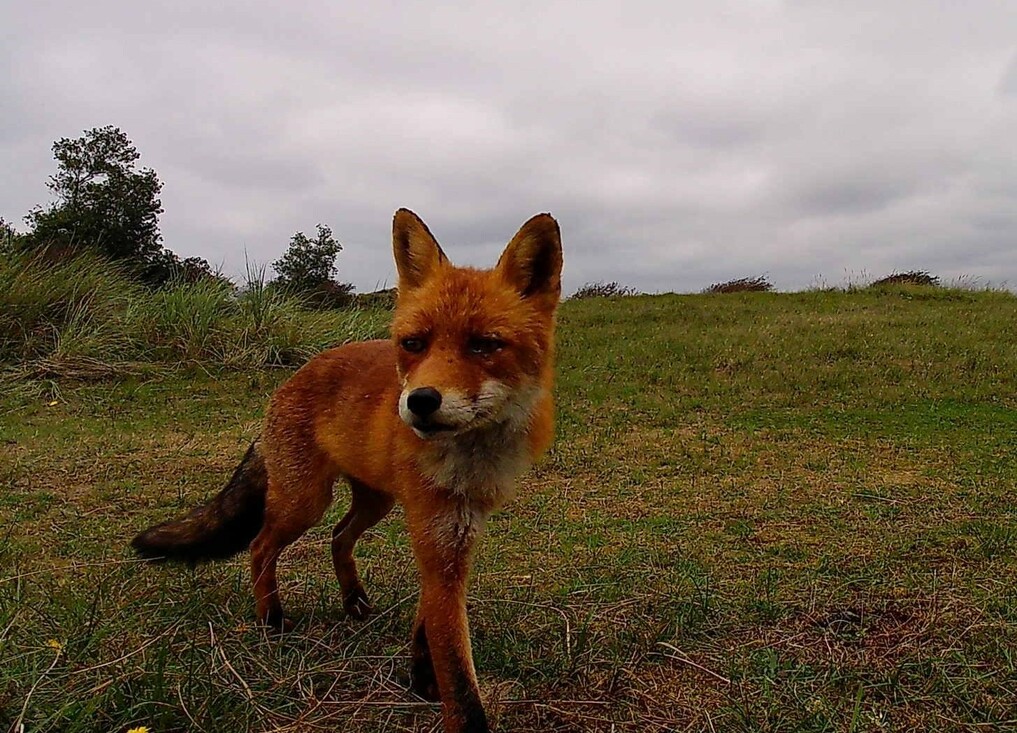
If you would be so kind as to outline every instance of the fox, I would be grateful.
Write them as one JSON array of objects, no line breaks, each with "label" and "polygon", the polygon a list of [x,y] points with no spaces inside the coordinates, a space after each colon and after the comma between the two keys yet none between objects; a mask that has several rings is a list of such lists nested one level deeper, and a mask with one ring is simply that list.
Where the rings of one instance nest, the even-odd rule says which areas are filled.
[{"label": "fox", "polygon": [[229,558],[248,549],[257,618],[271,630],[285,632],[294,626],[282,609],[276,570],[282,551],[320,521],[333,500],[334,485],[342,478],[352,491],[349,509],[331,532],[331,556],[345,611],[352,619],[364,619],[374,610],[358,573],[353,551],[359,537],[389,514],[397,502],[402,506],[421,585],[411,637],[410,689],[425,699],[440,703],[445,733],[482,733],[489,730],[473,661],[465,598],[471,563],[488,517],[514,497],[518,478],[552,446],[554,416],[555,330],[563,261],[560,228],[551,214],[537,214],[521,226],[491,270],[454,266],[421,218],[407,209],[399,209],[393,217],[392,238],[397,277],[397,295],[389,339],[355,342],[322,352],[296,371],[270,398],[261,430],[220,494],[182,517],[150,527],[133,538],[131,545],[142,558],[190,563]]}]

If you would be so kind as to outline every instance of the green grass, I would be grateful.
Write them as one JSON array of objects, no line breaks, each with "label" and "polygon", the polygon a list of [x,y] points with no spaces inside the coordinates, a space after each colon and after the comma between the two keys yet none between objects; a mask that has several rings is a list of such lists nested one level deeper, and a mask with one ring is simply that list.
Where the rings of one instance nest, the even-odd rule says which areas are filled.
[{"label": "green grass", "polygon": [[[567,302],[561,310],[558,438],[550,456],[525,479],[516,502],[490,521],[469,594],[474,650],[484,696],[499,730],[628,731],[988,731],[1017,727],[1017,299],[1004,293],[890,287],[876,291],[638,297]],[[417,580],[399,512],[366,536],[357,554],[380,614],[362,625],[345,619],[328,558],[328,531],[347,505],[343,490],[325,522],[289,551],[279,571],[288,608],[300,623],[282,643],[266,639],[254,623],[245,559],[190,570],[137,564],[125,544],[137,529],[198,503],[220,487],[255,432],[267,397],[287,371],[174,369],[97,382],[56,381],[48,393],[9,389],[0,402],[0,730],[22,718],[29,731],[153,730],[435,730],[439,711],[408,694],[404,682]],[[174,323],[191,323],[195,342],[208,324],[174,316]]]},{"label": "green grass", "polygon": [[0,258],[0,377],[4,382],[66,377],[93,378],[148,373],[163,367],[186,365],[210,370],[299,365],[318,352],[335,344],[382,334],[387,314],[378,310],[309,311],[296,299],[265,285],[264,272],[250,272],[245,287],[237,293],[222,279],[176,284],[153,292],[136,283],[120,266],[87,254],[52,262],[22,253]]}]

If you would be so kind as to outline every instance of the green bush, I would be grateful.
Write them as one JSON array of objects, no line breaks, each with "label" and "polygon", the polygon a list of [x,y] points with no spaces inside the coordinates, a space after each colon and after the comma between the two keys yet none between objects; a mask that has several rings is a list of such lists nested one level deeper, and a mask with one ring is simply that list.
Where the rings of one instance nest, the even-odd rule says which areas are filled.
[{"label": "green bush", "polygon": [[896,272],[872,282],[869,287],[876,288],[891,286],[912,285],[916,286],[935,287],[940,286],[940,278],[925,271],[914,270],[905,272]]},{"label": "green bush", "polygon": [[764,275],[750,278],[741,278],[720,283],[715,283],[702,291],[706,294],[719,294],[749,292],[769,292],[773,290],[773,285]]},{"label": "green bush", "polygon": [[626,297],[637,295],[638,291],[634,288],[628,286],[624,286],[612,281],[613,282],[594,282],[586,283],[574,292],[568,299],[571,300],[581,300],[591,298]]}]

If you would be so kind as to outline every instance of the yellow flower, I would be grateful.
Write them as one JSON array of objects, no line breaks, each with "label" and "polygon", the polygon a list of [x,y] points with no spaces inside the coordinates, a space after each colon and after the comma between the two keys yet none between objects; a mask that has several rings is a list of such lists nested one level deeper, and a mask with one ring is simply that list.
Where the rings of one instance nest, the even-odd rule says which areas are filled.
[{"label": "yellow flower", "polygon": [[46,641],[46,646],[50,648],[59,652],[63,649],[63,644],[55,639],[50,639]]},{"label": "yellow flower", "polygon": [[140,726],[138,727],[132,728],[127,731],[127,733],[149,733],[148,727],[144,726]]}]

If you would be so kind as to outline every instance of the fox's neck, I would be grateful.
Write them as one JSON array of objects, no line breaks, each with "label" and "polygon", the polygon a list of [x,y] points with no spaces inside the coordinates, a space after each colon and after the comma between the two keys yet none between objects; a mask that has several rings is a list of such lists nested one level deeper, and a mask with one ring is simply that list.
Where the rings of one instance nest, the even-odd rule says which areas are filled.
[{"label": "fox's neck", "polygon": [[489,510],[495,510],[514,495],[516,478],[529,466],[530,457],[528,453],[525,431],[507,429],[506,425],[495,425],[466,433],[445,444],[435,445],[426,461],[428,465],[425,469],[431,479],[441,487]]},{"label": "fox's neck", "polygon": [[534,388],[521,396],[506,415],[505,419],[427,446],[425,454],[421,456],[421,467],[429,478],[440,487],[463,498],[468,503],[487,512],[495,510],[514,496],[516,480],[529,466],[532,460],[528,436],[532,412],[544,390]]}]

